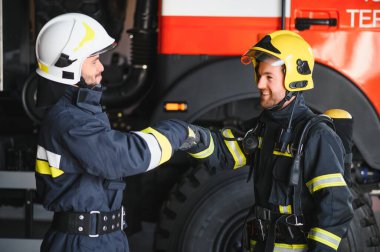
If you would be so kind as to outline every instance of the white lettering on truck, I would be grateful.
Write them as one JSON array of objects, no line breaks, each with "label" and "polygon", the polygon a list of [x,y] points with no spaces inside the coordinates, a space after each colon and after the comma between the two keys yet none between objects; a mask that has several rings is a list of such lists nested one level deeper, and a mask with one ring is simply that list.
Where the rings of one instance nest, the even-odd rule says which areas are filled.
[{"label": "white lettering on truck", "polygon": [[[352,28],[356,27],[363,28],[371,28],[380,27],[380,10],[378,9],[347,9],[346,12],[350,14],[350,27]],[[375,3],[380,2],[380,0],[365,0],[366,3],[371,2]]]}]

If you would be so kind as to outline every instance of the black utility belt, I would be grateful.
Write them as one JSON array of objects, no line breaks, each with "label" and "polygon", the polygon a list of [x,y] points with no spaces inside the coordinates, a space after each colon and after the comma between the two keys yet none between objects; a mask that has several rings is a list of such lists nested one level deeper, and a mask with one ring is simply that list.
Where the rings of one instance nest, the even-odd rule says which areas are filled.
[{"label": "black utility belt", "polygon": [[92,211],[90,212],[55,212],[53,217],[52,228],[58,231],[67,233],[72,234],[76,234],[87,235],[90,237],[97,237],[101,235],[123,230],[125,222],[125,212],[123,207],[120,209],[115,211],[109,212]]},{"label": "black utility belt", "polygon": [[285,239],[289,238],[293,239],[296,237],[303,236],[302,232],[305,227],[301,216],[297,216],[293,214],[286,214],[278,213],[262,207],[258,206],[254,206],[252,210],[252,219],[246,222],[246,231],[249,238],[260,241],[264,241],[268,237],[270,232],[274,232],[274,237],[281,239]]},{"label": "black utility belt", "polygon": [[286,214],[284,214],[278,213],[268,209],[258,206],[253,206],[253,215],[255,219],[259,219],[263,221],[267,221],[272,222],[276,221],[277,219]]}]

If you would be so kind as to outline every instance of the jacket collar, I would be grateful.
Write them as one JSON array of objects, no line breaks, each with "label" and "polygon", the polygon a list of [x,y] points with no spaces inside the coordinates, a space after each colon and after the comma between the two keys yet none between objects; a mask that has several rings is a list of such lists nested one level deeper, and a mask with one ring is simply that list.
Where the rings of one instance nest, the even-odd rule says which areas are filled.
[{"label": "jacket collar", "polygon": [[66,91],[65,93],[65,97],[73,104],[79,107],[92,113],[98,113],[102,112],[102,109],[100,105],[100,100],[102,95],[102,91],[98,89],[80,88],[74,86],[70,86]]},{"label": "jacket collar", "polygon": [[304,98],[302,94],[299,94],[297,99],[295,99],[283,109],[276,111],[272,111],[266,110],[265,109],[263,114],[271,120],[280,124],[283,126],[287,126],[288,123],[292,112],[293,106],[295,106],[294,109],[292,124],[295,122],[305,114],[305,112],[309,110],[310,109],[306,106]]}]

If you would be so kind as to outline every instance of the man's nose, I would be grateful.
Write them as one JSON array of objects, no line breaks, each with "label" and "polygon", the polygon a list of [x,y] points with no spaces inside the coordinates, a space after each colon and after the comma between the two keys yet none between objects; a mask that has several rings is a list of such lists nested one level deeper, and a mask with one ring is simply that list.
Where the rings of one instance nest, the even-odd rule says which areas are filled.
[{"label": "man's nose", "polygon": [[104,71],[104,67],[102,63],[99,62],[99,72],[103,72]]},{"label": "man's nose", "polygon": [[258,89],[265,89],[266,87],[266,80],[265,82],[264,78],[260,78],[262,77],[258,78],[257,85]]}]

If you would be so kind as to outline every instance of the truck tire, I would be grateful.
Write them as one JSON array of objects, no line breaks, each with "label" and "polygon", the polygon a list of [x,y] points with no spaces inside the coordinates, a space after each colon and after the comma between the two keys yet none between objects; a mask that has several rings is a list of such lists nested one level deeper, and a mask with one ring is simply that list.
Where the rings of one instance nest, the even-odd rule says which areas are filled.
[{"label": "truck tire", "polygon": [[[248,167],[244,167],[236,170],[229,170],[211,169],[199,164],[195,169],[191,169],[177,185],[173,188],[167,201],[163,205],[156,229],[154,247],[156,252],[193,252],[198,251],[227,252],[240,251],[241,245],[242,225],[252,203],[253,193],[251,181],[247,183]],[[358,188],[354,186],[353,191],[354,200],[353,204],[355,213],[346,238],[342,240],[339,251],[350,252],[358,251],[365,252],[380,251],[378,246],[379,230],[376,224],[369,200],[360,192]]]},{"label": "truck tire", "polygon": [[352,203],[354,211],[354,216],[347,233],[347,236],[342,240],[338,251],[345,252],[354,252],[358,251],[369,252],[380,252],[380,235],[379,228],[376,222],[376,218],[372,209],[372,202],[369,194],[361,191],[358,185],[354,184],[351,190],[353,197],[353,201]]}]

